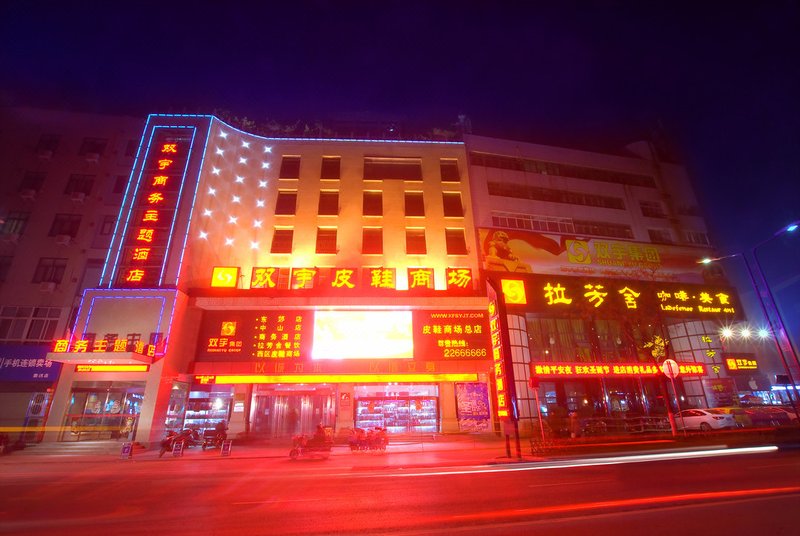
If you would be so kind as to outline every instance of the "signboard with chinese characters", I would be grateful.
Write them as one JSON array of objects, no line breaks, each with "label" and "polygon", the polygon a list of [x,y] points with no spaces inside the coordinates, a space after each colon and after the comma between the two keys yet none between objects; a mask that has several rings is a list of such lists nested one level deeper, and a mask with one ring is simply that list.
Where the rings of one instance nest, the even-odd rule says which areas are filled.
[{"label": "signboard with chinese characters", "polygon": [[51,361],[45,358],[46,350],[38,347],[31,346],[15,347],[11,346],[0,349],[0,381],[18,381],[53,382],[58,379],[61,368],[61,363]]},{"label": "signboard with chinese characters", "polygon": [[312,329],[310,311],[206,311],[201,324],[197,360],[234,361],[243,361],[269,359],[286,360],[309,360]]},{"label": "signboard with chinese characters", "polygon": [[[651,314],[667,317],[737,319],[742,315],[737,293],[733,288],[719,286],[592,278],[538,275],[500,277],[500,281],[504,290],[505,302],[508,307],[520,306],[529,311],[576,315],[589,312],[593,314],[610,316],[629,313]],[[524,287],[524,296],[519,289],[516,294],[506,292],[506,289],[513,289]],[[524,285],[511,285],[515,281]]]},{"label": "signboard with chinese characters", "polygon": [[666,281],[682,281],[700,283],[704,281],[703,267],[697,264],[698,254],[694,248],[574,236],[564,234],[554,235],[514,229],[479,229],[485,269],[491,271],[522,273],[531,273],[534,266],[536,273],[571,276],[596,276],[606,278],[644,279]]},{"label": "signboard with chinese characters", "polygon": [[746,354],[742,353],[738,354],[733,354],[723,353],[723,361],[728,372],[733,374],[740,373],[751,373],[758,370],[758,363],[753,354]]},{"label": "signboard with chinese characters", "polygon": [[513,381],[508,368],[509,364],[506,362],[502,337],[502,330],[497,293],[490,283],[487,287],[489,302],[488,310],[492,365],[494,386],[495,405],[498,418],[502,421],[512,421],[516,416],[513,409],[511,388],[513,388]]},{"label": "signboard with chinese characters", "polygon": [[[530,367],[532,376],[541,377],[568,377],[572,378],[587,377],[652,377],[657,378],[663,374],[661,367],[654,363],[591,363],[569,362],[531,362]],[[704,376],[706,372],[705,364],[699,363],[679,363],[679,376]]]},{"label": "signboard with chinese characters", "polygon": [[135,196],[127,225],[115,286],[133,288],[152,288],[161,284],[179,200],[188,163],[194,132],[194,128],[156,127],[148,144],[143,167],[136,183]]},{"label": "signboard with chinese characters", "polygon": [[429,360],[452,360],[489,359],[491,355],[488,313],[484,311],[414,311],[413,322],[414,354],[418,359]]}]

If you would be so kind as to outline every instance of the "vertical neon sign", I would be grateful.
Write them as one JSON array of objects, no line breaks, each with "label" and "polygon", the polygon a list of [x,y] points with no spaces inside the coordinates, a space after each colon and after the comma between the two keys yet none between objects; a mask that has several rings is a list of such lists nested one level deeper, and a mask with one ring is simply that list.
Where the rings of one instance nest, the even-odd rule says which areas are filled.
[{"label": "vertical neon sign", "polygon": [[495,402],[498,418],[503,421],[513,420],[512,397],[510,391],[510,386],[511,379],[508,374],[503,348],[499,306],[497,294],[491,285],[487,285],[489,296],[489,304],[488,309],[493,371]]}]

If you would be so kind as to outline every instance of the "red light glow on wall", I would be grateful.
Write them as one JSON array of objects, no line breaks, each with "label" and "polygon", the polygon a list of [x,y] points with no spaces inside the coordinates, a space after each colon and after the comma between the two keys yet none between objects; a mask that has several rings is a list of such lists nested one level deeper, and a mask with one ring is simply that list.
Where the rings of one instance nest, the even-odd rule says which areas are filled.
[{"label": "red light glow on wall", "polygon": [[[650,364],[644,363],[588,363],[566,362],[532,362],[530,366],[531,374],[538,377],[655,377],[663,374],[660,366],[654,363]],[[686,376],[704,376],[706,372],[705,364],[700,363],[679,363],[679,375]]]}]

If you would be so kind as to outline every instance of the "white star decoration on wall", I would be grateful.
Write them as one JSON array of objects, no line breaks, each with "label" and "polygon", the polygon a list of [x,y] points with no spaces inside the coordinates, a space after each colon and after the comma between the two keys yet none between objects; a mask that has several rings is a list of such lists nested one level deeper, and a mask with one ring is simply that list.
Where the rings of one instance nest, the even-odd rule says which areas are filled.
[{"label": "white star decoration on wall", "polygon": [[[257,251],[265,241],[265,229],[263,225],[270,215],[267,206],[273,179],[271,162],[273,146],[264,140],[252,135],[233,130],[216,121],[210,132],[209,146],[200,180],[202,181],[195,204],[195,214],[203,217],[194,219],[192,224],[197,229],[194,234],[198,240],[208,241],[208,247],[233,246],[232,255],[251,255],[250,251]],[[249,244],[249,248],[239,252],[235,244]],[[237,263],[236,258],[226,258],[225,262]]]}]

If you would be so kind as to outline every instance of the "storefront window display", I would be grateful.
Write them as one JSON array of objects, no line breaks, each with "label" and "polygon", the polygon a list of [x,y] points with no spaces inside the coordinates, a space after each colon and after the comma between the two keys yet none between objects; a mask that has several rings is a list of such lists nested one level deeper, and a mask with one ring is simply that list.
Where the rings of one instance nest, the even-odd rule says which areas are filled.
[{"label": "storefront window display", "polygon": [[183,428],[196,429],[201,435],[205,429],[213,429],[220,422],[228,422],[232,405],[233,388],[229,386],[213,386],[213,390],[194,390],[189,392],[189,397],[187,402]]},{"label": "storefront window display", "polygon": [[390,434],[409,433],[435,433],[439,431],[438,385],[387,384],[383,385],[354,386],[355,404],[355,427],[365,429],[378,427],[386,429]]},{"label": "storefront window display", "polygon": [[69,407],[65,420],[64,429],[61,437],[61,441],[78,441],[129,438],[133,436],[137,425],[144,393],[144,382],[76,382],[72,390]]}]

